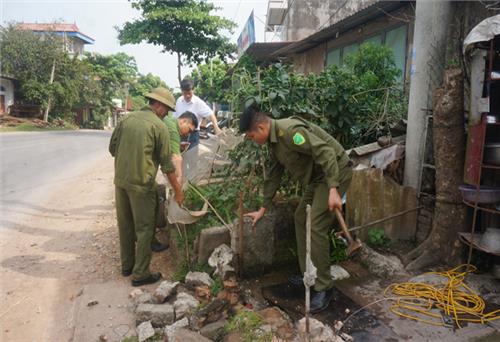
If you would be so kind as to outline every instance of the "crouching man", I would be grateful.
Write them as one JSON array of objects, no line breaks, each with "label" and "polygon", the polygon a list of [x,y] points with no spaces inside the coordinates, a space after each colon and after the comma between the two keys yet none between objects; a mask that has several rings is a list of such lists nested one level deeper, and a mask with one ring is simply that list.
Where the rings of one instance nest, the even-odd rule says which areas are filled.
[{"label": "crouching man", "polygon": [[[342,195],[346,192],[352,177],[351,162],[344,149],[335,139],[318,126],[298,117],[274,120],[257,108],[252,107],[245,110],[240,118],[240,133],[246,133],[247,138],[261,145],[267,144],[269,148],[271,161],[270,168],[264,182],[264,204],[258,211],[245,214],[253,219],[253,224],[263,217],[281,183],[284,170],[288,170],[293,178],[301,182],[303,189],[303,193],[295,214],[295,230],[297,243],[299,264],[301,272],[305,273],[306,229],[306,205],[311,204],[311,260],[317,268],[317,279],[312,293],[310,310],[313,314],[328,308],[333,292],[333,284],[330,272],[329,232],[335,221],[334,209],[342,210]],[[302,284],[302,275],[290,276],[289,281],[296,285]]]}]

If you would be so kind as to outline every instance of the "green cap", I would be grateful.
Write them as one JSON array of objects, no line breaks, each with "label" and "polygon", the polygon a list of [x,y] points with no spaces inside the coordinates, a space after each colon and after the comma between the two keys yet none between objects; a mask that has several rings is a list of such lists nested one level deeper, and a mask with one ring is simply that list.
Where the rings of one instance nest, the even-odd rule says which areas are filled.
[{"label": "green cap", "polygon": [[167,89],[162,87],[154,88],[151,92],[146,94],[145,97],[148,98],[156,100],[164,104],[173,110],[175,110],[175,101],[174,97],[171,92]]}]

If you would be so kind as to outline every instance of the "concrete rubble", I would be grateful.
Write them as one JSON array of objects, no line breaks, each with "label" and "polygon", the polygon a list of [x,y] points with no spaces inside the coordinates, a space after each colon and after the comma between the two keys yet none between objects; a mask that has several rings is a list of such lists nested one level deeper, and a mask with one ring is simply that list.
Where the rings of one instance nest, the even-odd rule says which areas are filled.
[{"label": "concrete rubble", "polygon": [[173,294],[174,294],[179,284],[179,282],[162,281],[161,283],[156,289],[153,294],[156,303],[160,304],[165,302],[168,297]]},{"label": "concrete rubble", "polygon": [[213,283],[213,281],[207,273],[203,272],[190,272],[186,275],[185,280],[185,285],[193,289],[197,286],[206,285],[210,287]]},{"label": "concrete rubble", "polygon": [[234,272],[234,267],[230,266],[234,258],[234,252],[230,247],[225,244],[221,244],[215,249],[208,260],[208,264],[215,269],[214,274],[219,276],[224,280],[226,276],[226,273],[230,272]]},{"label": "concrete rubble", "polygon": [[146,321],[150,321],[154,327],[163,327],[173,323],[175,318],[174,309],[173,305],[167,304],[141,304],[137,306],[135,311],[136,317],[136,322],[141,323]]},{"label": "concrete rubble", "polygon": [[186,314],[193,313],[200,303],[196,298],[189,294],[184,292],[182,292],[177,295],[177,298],[173,305],[174,305],[175,316],[177,320],[178,320],[186,316]]},{"label": "concrete rubble", "polygon": [[164,330],[164,335],[168,337],[168,341],[169,341],[173,340],[174,332],[180,328],[184,328],[189,326],[189,321],[187,317],[181,318],[183,319],[178,320],[174,323],[165,327]]},{"label": "concrete rubble", "polygon": [[145,321],[137,326],[137,330],[138,338],[139,342],[141,342],[145,341],[149,338],[154,336],[155,335],[155,331],[151,323],[151,321]]},{"label": "concrete rubble", "polygon": [[[310,330],[310,342],[344,342],[344,339],[336,335],[330,327],[317,320],[313,318],[309,318]],[[297,324],[298,335],[294,341],[299,342],[306,341],[306,321],[303,317]]]}]

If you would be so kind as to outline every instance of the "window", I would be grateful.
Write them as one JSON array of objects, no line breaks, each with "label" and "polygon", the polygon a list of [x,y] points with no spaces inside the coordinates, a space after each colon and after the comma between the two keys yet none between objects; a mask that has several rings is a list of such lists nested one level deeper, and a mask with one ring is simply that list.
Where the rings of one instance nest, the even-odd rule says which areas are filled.
[{"label": "window", "polygon": [[335,65],[340,66],[341,64],[341,49],[339,48],[329,51],[327,55],[326,66]]},{"label": "window", "polygon": [[398,78],[398,82],[399,81],[403,80],[404,76],[406,61],[406,38],[407,30],[405,25],[404,25],[390,31],[386,32],[385,39],[385,45],[390,48],[393,52],[395,60],[396,65],[401,72],[401,74]]},{"label": "window", "polygon": [[375,36],[374,36],[367,39],[362,42],[364,43],[372,43],[376,45],[382,45],[382,35],[380,34]]},{"label": "window", "polygon": [[355,43],[357,44],[352,44],[344,47],[343,50],[343,62],[345,62],[346,57],[350,55],[351,54],[356,53],[359,49],[359,44]]},{"label": "window", "polygon": [[[398,81],[402,81],[404,77],[406,62],[406,50],[407,28],[406,24],[390,30],[389,30],[368,38],[361,42],[364,43],[370,42],[376,45],[384,45],[390,48],[393,52],[396,65],[401,72],[400,76],[398,77]],[[334,48],[327,53],[326,58],[326,66],[333,65],[341,66],[345,62],[345,58],[349,55],[358,51],[359,49],[359,43],[355,43],[346,46]]]}]

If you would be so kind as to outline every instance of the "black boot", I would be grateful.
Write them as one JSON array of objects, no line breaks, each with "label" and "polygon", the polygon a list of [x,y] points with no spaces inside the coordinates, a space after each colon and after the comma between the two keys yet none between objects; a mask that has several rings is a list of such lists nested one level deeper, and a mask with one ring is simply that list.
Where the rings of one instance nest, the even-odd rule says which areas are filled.
[{"label": "black boot", "polygon": [[165,250],[169,248],[169,246],[168,244],[164,244],[160,242],[160,241],[155,238],[152,243],[151,246],[151,250],[154,252],[160,252]]},{"label": "black boot", "polygon": [[140,280],[132,280],[131,284],[135,287],[145,285],[152,284],[156,282],[162,278],[162,277],[161,273],[157,272],[159,273],[153,273],[147,278]]},{"label": "black boot", "polygon": [[288,277],[288,282],[290,285],[297,286],[302,286],[304,285],[303,280],[303,276],[300,274],[295,274]]},{"label": "black boot", "polygon": [[313,313],[317,313],[322,311],[326,309],[329,305],[333,295],[333,288],[327,290],[318,292],[313,290],[311,293],[310,312]]}]

